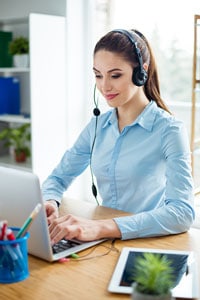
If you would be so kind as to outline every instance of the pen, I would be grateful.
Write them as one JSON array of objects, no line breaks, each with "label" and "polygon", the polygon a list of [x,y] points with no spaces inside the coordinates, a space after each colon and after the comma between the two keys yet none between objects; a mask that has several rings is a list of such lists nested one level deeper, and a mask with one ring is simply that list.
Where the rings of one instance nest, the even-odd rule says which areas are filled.
[{"label": "pen", "polygon": [[19,231],[16,236],[16,240],[17,239],[23,236],[24,236],[25,232],[26,233],[32,222],[33,221],[40,210],[41,209],[41,205],[42,204],[38,203],[30,215],[26,220],[23,225]]},{"label": "pen", "polygon": [[2,225],[1,228],[2,226],[1,231],[0,240],[4,240],[6,232],[7,226],[7,221],[2,221]]},{"label": "pen", "polygon": [[[12,241],[15,240],[15,237],[11,229],[9,227],[6,232],[6,236],[8,240]],[[15,243],[17,244],[14,244],[14,248],[15,248],[20,259],[23,259],[23,256],[21,252],[19,244]]]},{"label": "pen", "polygon": [[2,229],[3,221],[0,221],[0,240],[2,240]]},{"label": "pen", "polygon": [[24,267],[25,269],[24,262],[24,261],[18,257],[18,253],[17,253],[15,248],[14,248],[10,245],[6,245],[4,249],[5,252],[4,253],[3,261],[7,268],[11,269],[10,270],[11,275],[14,276],[20,269],[20,272],[24,272]]},{"label": "pen", "polygon": [[11,278],[15,278],[15,267],[14,262],[11,258],[10,260],[9,254],[7,250],[7,247],[6,247],[3,258],[2,263],[3,268],[5,268],[9,270],[11,272],[9,273]]}]

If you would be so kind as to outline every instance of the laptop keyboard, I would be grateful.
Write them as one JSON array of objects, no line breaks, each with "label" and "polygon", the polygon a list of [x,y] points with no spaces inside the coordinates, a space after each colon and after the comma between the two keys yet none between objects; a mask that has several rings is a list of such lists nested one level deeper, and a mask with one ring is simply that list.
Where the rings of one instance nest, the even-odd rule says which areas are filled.
[{"label": "laptop keyboard", "polygon": [[78,245],[82,244],[81,242],[73,240],[69,240],[63,239],[61,240],[57,243],[52,246],[53,254],[56,254],[62,252],[62,251],[70,249]]}]

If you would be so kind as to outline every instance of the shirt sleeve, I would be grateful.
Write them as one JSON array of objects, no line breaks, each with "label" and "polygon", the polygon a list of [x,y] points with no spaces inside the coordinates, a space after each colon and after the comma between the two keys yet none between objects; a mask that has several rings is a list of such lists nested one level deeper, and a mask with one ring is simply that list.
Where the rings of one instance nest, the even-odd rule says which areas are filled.
[{"label": "shirt sleeve", "polygon": [[191,173],[191,154],[187,134],[184,125],[180,121],[175,121],[165,127],[162,135],[161,144],[162,151],[166,162],[166,187],[165,198],[162,205],[150,211],[142,212],[132,216],[115,218],[115,220],[122,234],[122,239],[126,239],[174,234],[186,231],[189,229],[194,219],[193,198],[193,181]]}]

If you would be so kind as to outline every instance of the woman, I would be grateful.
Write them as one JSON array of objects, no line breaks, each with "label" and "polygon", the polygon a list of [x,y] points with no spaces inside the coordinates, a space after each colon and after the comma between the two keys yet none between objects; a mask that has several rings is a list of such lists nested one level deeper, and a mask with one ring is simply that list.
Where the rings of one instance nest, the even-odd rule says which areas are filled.
[{"label": "woman", "polygon": [[[194,218],[193,201],[193,182],[191,174],[190,151],[187,134],[183,124],[172,116],[160,96],[159,84],[157,70],[150,46],[145,37],[137,31],[115,30],[110,32],[100,39],[94,48],[94,72],[96,79],[96,87],[112,109],[101,115],[97,108],[94,113],[96,115],[84,129],[71,149],[67,151],[58,165],[43,184],[43,195],[45,203],[52,245],[64,237],[68,239],[76,238],[85,241],[103,238],[116,238],[127,239],[174,234],[186,231],[190,228]],[[133,213],[133,215],[106,220],[89,220],[69,215],[58,218],[58,205],[61,201],[63,193],[75,178],[87,168],[89,163],[96,178],[99,192],[103,200],[102,205]]]}]

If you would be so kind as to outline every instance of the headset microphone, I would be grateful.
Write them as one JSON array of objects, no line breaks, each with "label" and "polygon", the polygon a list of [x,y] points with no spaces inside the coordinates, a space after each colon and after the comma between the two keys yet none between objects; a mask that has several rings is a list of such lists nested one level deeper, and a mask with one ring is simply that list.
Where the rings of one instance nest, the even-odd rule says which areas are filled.
[{"label": "headset microphone", "polygon": [[96,85],[95,83],[94,89],[93,100],[95,105],[95,109],[94,107],[93,112],[94,116],[98,117],[100,115],[100,111],[98,107],[98,96],[96,101]]},{"label": "headset microphone", "polygon": [[100,115],[100,111],[98,107],[98,97],[96,102],[96,85],[95,83],[94,92],[94,99],[93,97],[94,101],[95,107],[93,110],[93,113],[96,118],[95,124],[94,137],[91,149],[90,160],[90,169],[92,181],[92,193],[95,198],[96,201],[99,206],[99,203],[97,197],[97,189],[94,182],[94,177],[93,175],[91,163],[93,151],[96,138],[97,128],[98,116]]},{"label": "headset microphone", "polygon": [[93,110],[93,112],[94,116],[98,117],[100,115],[100,111],[96,106]]}]

